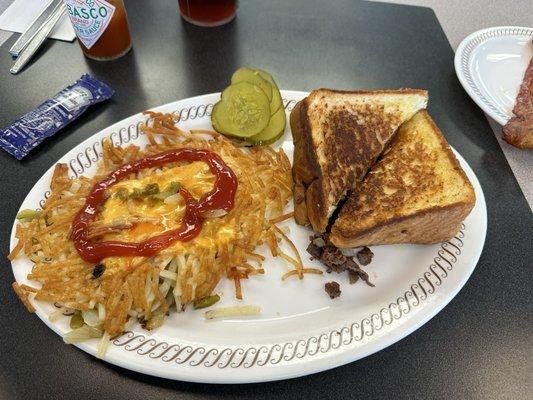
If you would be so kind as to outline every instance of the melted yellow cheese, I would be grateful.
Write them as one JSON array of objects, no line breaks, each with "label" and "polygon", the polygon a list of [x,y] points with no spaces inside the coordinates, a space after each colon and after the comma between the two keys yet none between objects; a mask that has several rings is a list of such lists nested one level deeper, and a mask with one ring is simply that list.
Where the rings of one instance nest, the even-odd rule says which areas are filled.
[{"label": "melted yellow cheese", "polygon": [[[126,221],[134,217],[152,220],[134,224],[130,229],[124,229],[117,233],[110,233],[103,236],[101,240],[118,240],[128,242],[139,242],[166,231],[178,228],[181,224],[185,208],[184,199],[180,198],[177,204],[169,204],[149,198],[122,200],[114,194],[122,188],[127,189],[130,194],[134,189],[143,190],[148,184],[157,183],[162,192],[173,182],[178,182],[185,188],[197,199],[212,189],[215,179],[208,166],[202,162],[194,162],[159,171],[139,179],[131,179],[119,182],[110,189],[110,196],[104,204],[99,220],[106,225],[110,225],[118,221]],[[218,247],[235,239],[238,229],[233,219],[229,215],[216,218],[209,218],[204,221],[201,233],[194,240],[186,242],[176,241],[164,250],[166,254],[200,254],[204,251],[215,251]],[[110,257],[105,262],[112,262],[118,265],[124,265],[131,262],[135,263],[135,258],[125,257]]]},{"label": "melted yellow cheese", "polygon": [[123,200],[116,196],[118,190],[126,188],[130,194],[134,189],[142,191],[147,185],[157,183],[162,192],[173,182],[178,182],[183,186],[197,199],[213,188],[214,176],[210,171],[208,166],[202,162],[195,162],[156,172],[140,179],[130,179],[119,182],[110,188],[110,195],[101,212],[101,222],[107,225],[119,221],[126,221],[132,217],[151,219],[149,221],[137,223],[132,228],[118,233],[106,235],[106,239],[118,239],[132,241],[140,241],[156,233],[177,228],[180,224],[185,208],[184,199],[180,198],[177,204],[168,204],[160,200],[146,198]]}]

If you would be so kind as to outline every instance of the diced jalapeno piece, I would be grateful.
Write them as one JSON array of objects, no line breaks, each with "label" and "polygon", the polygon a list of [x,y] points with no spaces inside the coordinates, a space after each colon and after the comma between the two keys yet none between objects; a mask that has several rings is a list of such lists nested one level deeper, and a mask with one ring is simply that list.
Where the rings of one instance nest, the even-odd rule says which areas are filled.
[{"label": "diced jalapeno piece", "polygon": [[181,188],[181,186],[180,182],[178,182],[172,181],[168,186],[165,191],[170,193],[173,194],[177,193]]},{"label": "diced jalapeno piece", "polygon": [[193,304],[194,309],[200,309],[209,307],[217,303],[220,299],[219,295],[212,295],[194,301]]},{"label": "diced jalapeno piece", "polygon": [[118,189],[115,194],[115,197],[123,201],[127,200],[129,195],[129,192],[127,188],[122,187]]},{"label": "diced jalapeno piece", "polygon": [[16,217],[19,220],[25,220],[30,221],[41,216],[42,212],[43,211],[28,209],[24,209],[19,212]]},{"label": "diced jalapeno piece", "polygon": [[81,312],[78,310],[76,310],[74,314],[72,316],[70,320],[70,328],[73,329],[81,328],[84,324],[84,321]]},{"label": "diced jalapeno piece", "polygon": [[159,185],[156,183],[151,183],[146,185],[142,192],[142,195],[147,196],[155,195],[159,193],[160,192]]}]

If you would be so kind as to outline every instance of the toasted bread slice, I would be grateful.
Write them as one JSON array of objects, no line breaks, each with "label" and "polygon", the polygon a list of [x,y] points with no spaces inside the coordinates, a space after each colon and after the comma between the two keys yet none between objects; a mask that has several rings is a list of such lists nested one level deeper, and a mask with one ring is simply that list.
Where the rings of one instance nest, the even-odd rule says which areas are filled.
[{"label": "toasted bread slice", "polygon": [[410,118],[419,110],[427,106],[427,91],[411,89],[371,91],[340,91],[325,89],[317,89],[297,104],[291,113],[290,121],[294,145],[293,175],[295,183],[295,221],[302,225],[311,225],[316,232],[324,232],[332,215],[338,204],[355,185],[360,182],[402,123]]},{"label": "toasted bread slice", "polygon": [[331,230],[330,239],[335,246],[343,248],[383,244],[406,243],[436,243],[448,240],[458,232],[462,222],[471,211],[475,203],[474,189],[442,134],[426,111],[420,111],[410,120],[402,125],[382,157],[371,170],[360,185],[350,194]]}]

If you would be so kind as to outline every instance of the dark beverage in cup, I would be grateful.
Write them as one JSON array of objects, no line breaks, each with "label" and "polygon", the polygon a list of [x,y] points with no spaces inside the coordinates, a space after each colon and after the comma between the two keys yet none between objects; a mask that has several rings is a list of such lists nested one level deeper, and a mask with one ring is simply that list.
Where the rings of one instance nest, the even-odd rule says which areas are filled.
[{"label": "dark beverage in cup", "polygon": [[222,25],[232,20],[236,14],[237,4],[237,0],[178,0],[181,14],[184,19],[189,22],[196,25],[209,27]]}]

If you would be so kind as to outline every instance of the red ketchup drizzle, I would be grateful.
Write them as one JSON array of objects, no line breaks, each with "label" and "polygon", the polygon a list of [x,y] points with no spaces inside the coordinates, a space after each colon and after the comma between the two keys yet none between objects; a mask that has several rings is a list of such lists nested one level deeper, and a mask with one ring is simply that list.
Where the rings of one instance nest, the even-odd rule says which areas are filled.
[{"label": "red ketchup drizzle", "polygon": [[[233,209],[235,195],[238,183],[234,173],[217,154],[207,150],[195,149],[178,149],[157,154],[129,164],[124,165],[110,174],[104,179],[95,185],[87,197],[84,205],[75,218],[72,225],[72,234],[75,247],[82,259],[88,262],[96,263],[107,257],[116,256],[140,256],[151,257],[177,240],[184,241],[189,241],[195,238],[201,231],[204,219],[203,213],[221,209],[227,211]],[[138,243],[133,242],[111,241],[96,242],[87,238],[89,225],[97,217],[99,208],[106,200],[106,190],[111,186],[132,174],[146,168],[159,167],[169,162],[185,161],[189,162],[200,161],[207,163],[211,171],[216,177],[213,189],[196,201],[185,188],[180,188],[180,193],[185,199],[186,209],[182,224],[177,229],[165,232]]]}]

